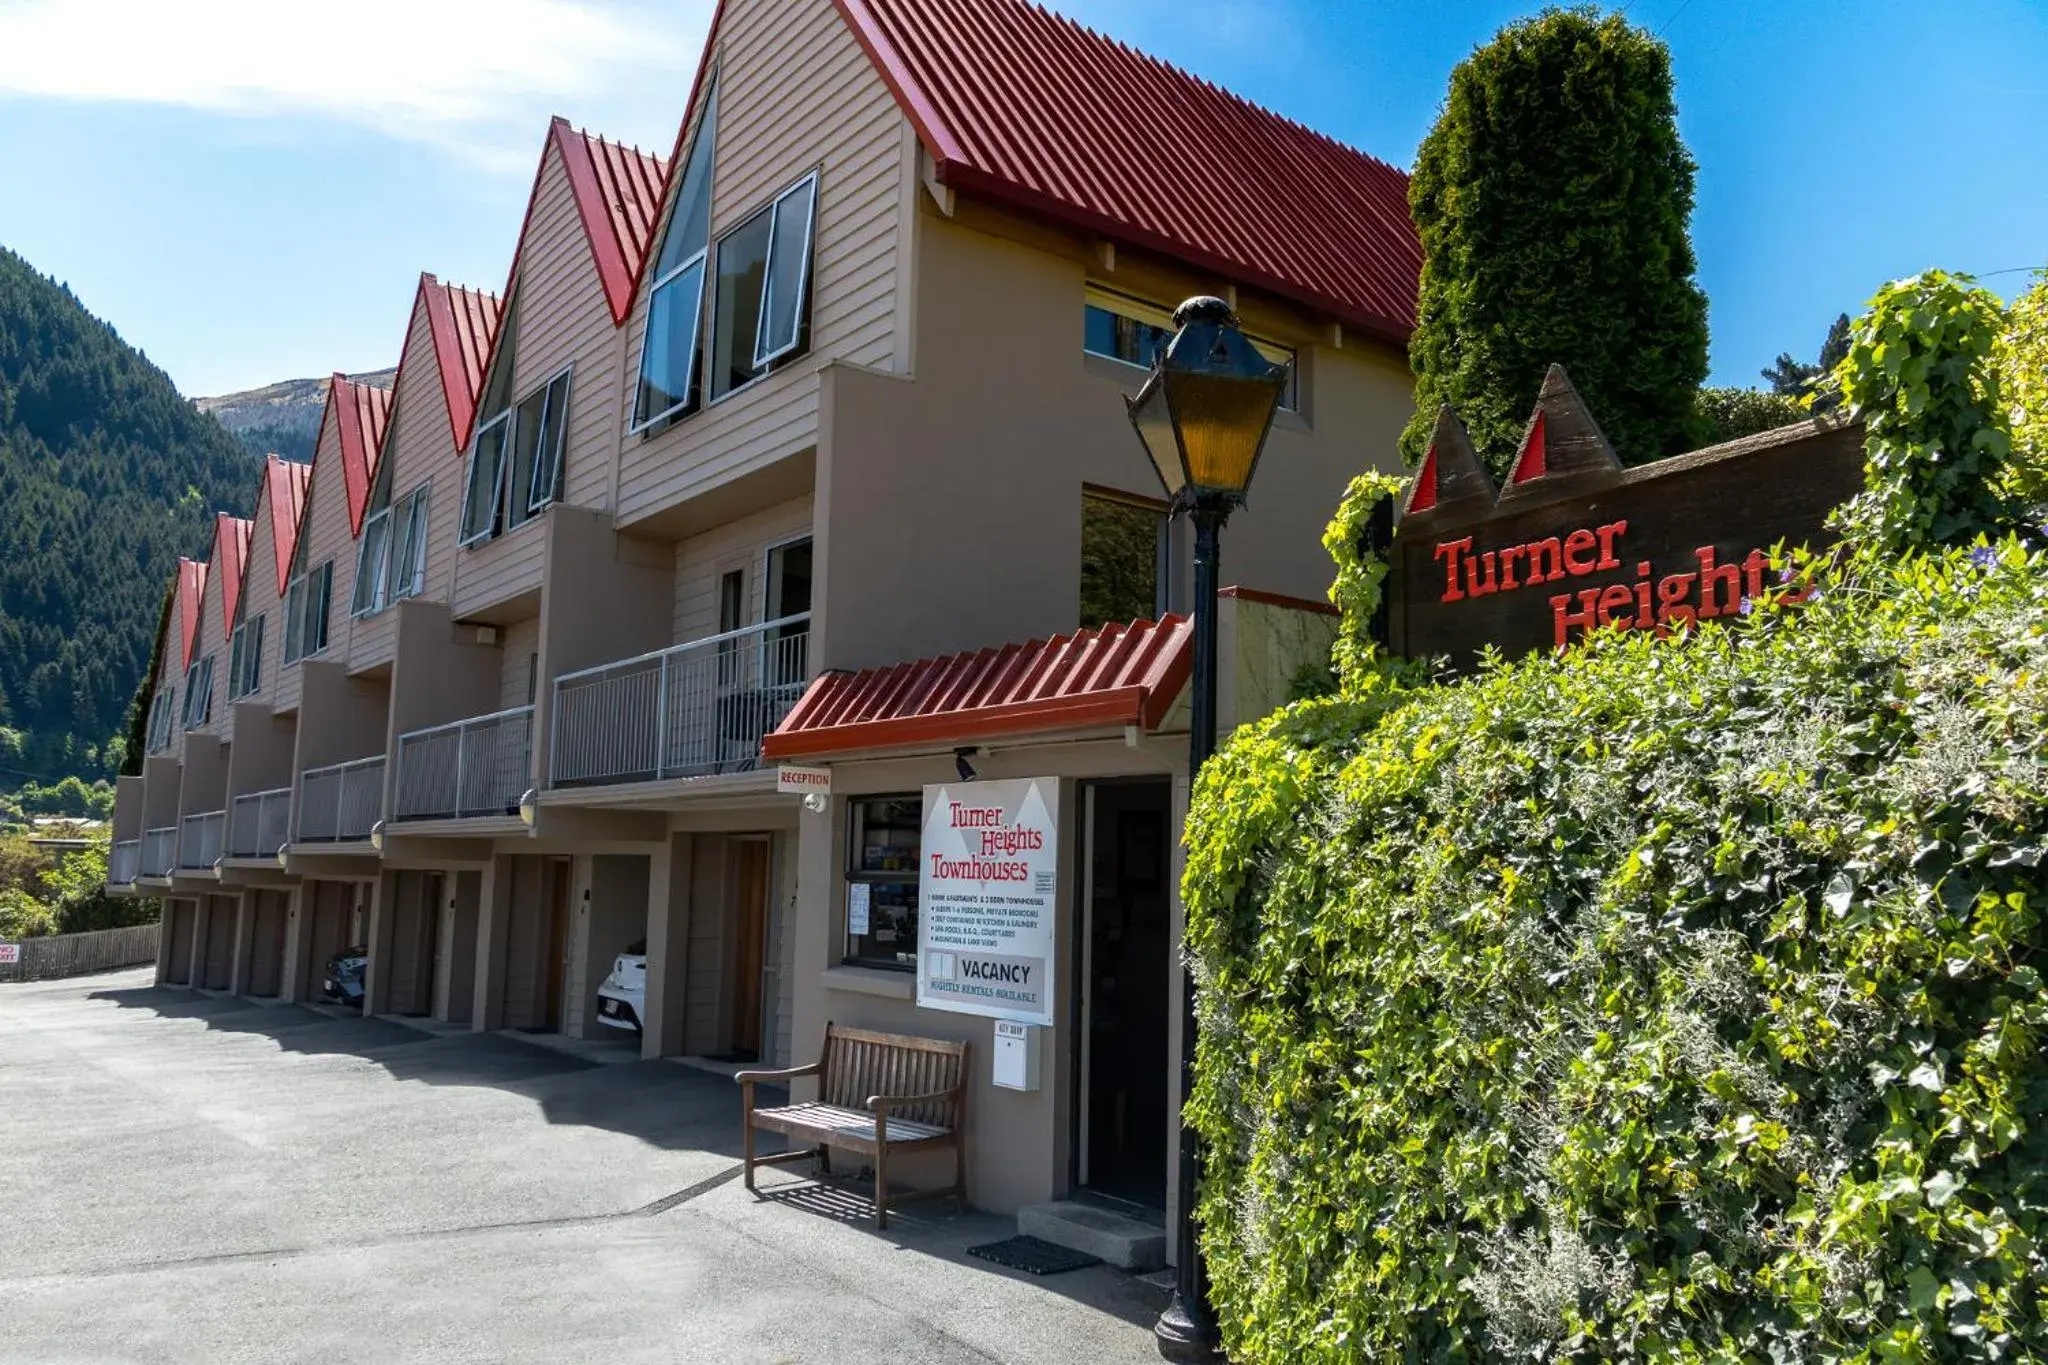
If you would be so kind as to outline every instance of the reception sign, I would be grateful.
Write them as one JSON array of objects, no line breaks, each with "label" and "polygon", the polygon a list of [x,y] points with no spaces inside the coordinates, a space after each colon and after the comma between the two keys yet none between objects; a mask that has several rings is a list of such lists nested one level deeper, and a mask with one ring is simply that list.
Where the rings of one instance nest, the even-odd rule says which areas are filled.
[{"label": "reception sign", "polygon": [[1057,879],[1058,778],[1042,778],[936,784],[924,789],[924,826],[920,851],[917,1004],[922,1007],[1041,1025],[1053,1023]]},{"label": "reception sign", "polygon": [[1755,598],[1781,591],[1768,554],[1780,542],[1819,548],[1833,539],[1825,524],[1830,511],[1861,489],[1863,456],[1861,427],[1826,417],[1636,467],[1623,468],[1560,367],[1551,367],[1505,487],[1497,488],[1453,414],[1442,412],[1392,545],[1388,632],[1392,652],[1408,657],[1445,657],[1464,668],[1488,645],[1509,656],[1569,646],[1601,627],[1673,633],[1702,621],[1747,613]]}]

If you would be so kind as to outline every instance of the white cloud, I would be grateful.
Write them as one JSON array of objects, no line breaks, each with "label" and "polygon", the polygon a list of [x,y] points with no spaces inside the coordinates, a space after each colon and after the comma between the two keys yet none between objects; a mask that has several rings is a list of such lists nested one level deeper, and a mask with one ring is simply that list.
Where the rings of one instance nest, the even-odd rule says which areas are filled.
[{"label": "white cloud", "polygon": [[708,0],[355,0],[342,5],[315,5],[303,0],[0,0],[0,95],[171,105],[248,118],[307,115],[365,126],[391,136],[429,143],[495,164],[511,153],[528,164],[539,135],[534,119],[556,110],[583,121],[617,113],[639,126],[598,130],[656,142],[671,133],[707,26]]}]

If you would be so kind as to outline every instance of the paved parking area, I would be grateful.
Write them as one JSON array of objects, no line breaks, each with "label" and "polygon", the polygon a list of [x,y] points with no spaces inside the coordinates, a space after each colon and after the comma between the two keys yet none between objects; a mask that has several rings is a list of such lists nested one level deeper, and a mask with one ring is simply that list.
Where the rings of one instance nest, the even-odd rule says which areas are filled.
[{"label": "paved parking area", "polygon": [[1156,1360],[1148,1327],[1165,1297],[1155,1286],[1102,1268],[1035,1280],[965,1256],[965,1247],[1012,1234],[1012,1221],[913,1203],[885,1234],[861,1222],[866,1202],[790,1174],[763,1172],[764,1199],[737,1182],[737,1087],[668,1062],[603,1065],[506,1035],[430,1034],[403,1023],[149,987],[146,970],[0,989],[0,1361],[298,1361],[1079,1362]]}]

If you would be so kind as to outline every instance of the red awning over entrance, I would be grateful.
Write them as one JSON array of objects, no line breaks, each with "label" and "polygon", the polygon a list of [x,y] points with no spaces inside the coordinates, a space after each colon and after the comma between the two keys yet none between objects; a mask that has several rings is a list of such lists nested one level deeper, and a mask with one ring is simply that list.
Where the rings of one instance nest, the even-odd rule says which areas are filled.
[{"label": "red awning over entrance", "polygon": [[1155,730],[1185,686],[1192,666],[1192,631],[1188,618],[1170,615],[1157,622],[1143,621],[1079,631],[1072,635],[879,668],[823,674],[814,680],[793,710],[763,742],[763,756],[772,760],[819,757],[848,752],[909,747],[935,748],[1009,735],[1132,726]]}]

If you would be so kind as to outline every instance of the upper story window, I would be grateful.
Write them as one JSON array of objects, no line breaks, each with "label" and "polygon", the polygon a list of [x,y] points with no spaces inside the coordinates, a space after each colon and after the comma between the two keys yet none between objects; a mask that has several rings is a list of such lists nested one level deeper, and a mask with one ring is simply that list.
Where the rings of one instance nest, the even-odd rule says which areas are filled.
[{"label": "upper story window", "polygon": [[[1173,335],[1172,310],[1092,286],[1085,291],[1083,351],[1148,369]],[[1283,410],[1299,412],[1300,383],[1298,357],[1295,349],[1255,336],[1250,338],[1258,351],[1270,361],[1289,365],[1288,380],[1279,405]]]},{"label": "upper story window", "polygon": [[169,747],[173,733],[173,722],[176,715],[176,687],[172,686],[159,689],[153,699],[146,736],[146,748],[149,753],[160,753]]},{"label": "upper story window", "polygon": [[302,530],[287,590],[283,660],[287,664],[322,653],[327,645],[333,561],[329,559],[310,569],[305,566],[308,538]]},{"label": "upper story window", "polygon": [[460,543],[471,546],[517,528],[534,518],[562,494],[571,373],[566,368],[512,404],[511,386],[517,299],[507,310],[500,347],[470,454],[459,533]]},{"label": "upper story window", "polygon": [[186,696],[182,719],[185,730],[191,730],[202,727],[210,722],[213,675],[213,656],[209,654],[193,662],[188,668],[186,679]]},{"label": "upper story window", "polygon": [[780,360],[803,349],[808,340],[809,268],[818,179],[815,171],[719,240],[716,251],[717,275],[711,322],[710,397],[715,400],[768,372]]},{"label": "upper story window", "polygon": [[659,255],[654,266],[633,419],[636,430],[683,411],[698,401],[698,369],[706,261],[709,245],[711,165],[715,140],[718,90],[713,81]]},{"label": "upper story window", "polygon": [[1085,489],[1082,498],[1079,625],[1083,628],[1159,618],[1166,610],[1166,592],[1170,577],[1170,531],[1166,505],[1149,500],[1106,490]]},{"label": "upper story window", "polygon": [[404,598],[417,595],[424,587],[428,485],[424,483],[394,505],[391,497],[392,465],[388,459],[378,473],[359,542],[357,574],[352,596],[351,613],[359,617],[375,614]]},{"label": "upper story window", "polygon": [[243,619],[238,622],[231,638],[230,669],[228,684],[228,696],[231,701],[252,694],[260,688],[265,615],[260,614],[252,619]]}]

